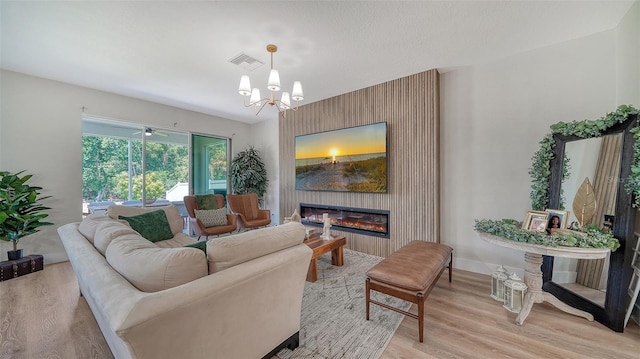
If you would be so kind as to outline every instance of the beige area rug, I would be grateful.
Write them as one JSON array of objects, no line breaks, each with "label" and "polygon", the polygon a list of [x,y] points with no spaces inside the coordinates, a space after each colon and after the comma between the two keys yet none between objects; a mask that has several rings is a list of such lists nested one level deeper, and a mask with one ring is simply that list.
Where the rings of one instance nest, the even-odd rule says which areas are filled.
[{"label": "beige area rug", "polygon": [[[379,358],[404,316],[400,314],[372,304],[370,310],[370,321],[365,320],[365,272],[383,259],[382,258],[344,249],[344,265],[340,267],[332,266],[330,252],[318,258],[318,280],[314,283],[306,282],[302,305],[300,339],[300,346],[294,351],[284,349],[278,353],[278,357],[283,359],[296,358],[361,358],[365,359]],[[372,291],[372,299],[406,310],[410,307],[411,303]]]}]

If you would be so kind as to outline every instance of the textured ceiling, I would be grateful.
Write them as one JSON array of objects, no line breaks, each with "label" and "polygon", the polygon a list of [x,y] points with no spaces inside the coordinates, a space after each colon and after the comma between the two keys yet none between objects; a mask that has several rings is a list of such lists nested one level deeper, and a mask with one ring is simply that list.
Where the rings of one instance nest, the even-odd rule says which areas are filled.
[{"label": "textured ceiling", "polygon": [[[270,59],[264,47],[270,42],[280,47],[274,58],[274,66],[279,70],[283,88],[290,90],[294,80],[302,81],[306,104],[433,68],[448,69],[492,60],[608,30],[615,27],[631,7],[633,1],[373,1],[275,1],[218,1],[214,2],[162,1],[58,2],[1,1],[0,6],[1,68],[70,83],[250,123],[277,116],[273,109],[266,108],[256,118],[251,109],[244,108],[237,88],[241,74],[250,74],[253,84],[265,95]],[[266,64],[249,73],[228,61],[242,52]]]}]

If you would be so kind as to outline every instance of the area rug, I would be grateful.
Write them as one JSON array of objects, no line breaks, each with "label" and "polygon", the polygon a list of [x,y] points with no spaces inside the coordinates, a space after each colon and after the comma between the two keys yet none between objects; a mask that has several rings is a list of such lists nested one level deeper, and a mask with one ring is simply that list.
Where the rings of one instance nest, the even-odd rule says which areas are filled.
[{"label": "area rug", "polygon": [[[380,357],[404,316],[376,305],[370,306],[370,320],[366,321],[365,302],[365,272],[383,259],[383,258],[344,249],[344,265],[340,267],[332,266],[330,253],[318,258],[318,280],[314,283],[306,282],[302,305],[300,339],[300,346],[293,351],[285,348],[277,354],[280,359],[299,358],[332,358],[364,358],[368,359]],[[407,311],[412,303],[371,291],[371,298]]]}]

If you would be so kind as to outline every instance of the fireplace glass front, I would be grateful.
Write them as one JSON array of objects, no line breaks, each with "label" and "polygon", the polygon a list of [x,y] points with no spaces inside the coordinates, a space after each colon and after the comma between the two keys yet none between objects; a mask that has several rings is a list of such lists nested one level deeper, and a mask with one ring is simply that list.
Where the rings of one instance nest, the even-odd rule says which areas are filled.
[{"label": "fireplace glass front", "polygon": [[300,210],[303,224],[318,227],[323,227],[323,214],[327,213],[330,219],[332,230],[344,231],[385,238],[389,238],[389,211],[382,210],[355,208],[301,203]]}]

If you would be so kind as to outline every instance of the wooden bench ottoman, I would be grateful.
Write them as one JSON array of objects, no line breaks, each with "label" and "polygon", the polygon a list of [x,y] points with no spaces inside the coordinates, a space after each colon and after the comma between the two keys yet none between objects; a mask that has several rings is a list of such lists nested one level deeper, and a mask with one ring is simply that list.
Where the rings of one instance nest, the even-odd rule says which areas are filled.
[{"label": "wooden bench ottoman", "polygon": [[[424,303],[433,287],[437,282],[445,268],[449,268],[449,283],[452,279],[452,270],[453,248],[443,244],[421,241],[412,241],[370,269],[366,274],[366,319],[369,320],[370,303],[395,311],[410,317],[418,319],[419,329],[419,341],[423,343],[424,319]],[[418,305],[418,315],[405,311],[371,299],[369,293],[373,290],[414,303]]]}]

